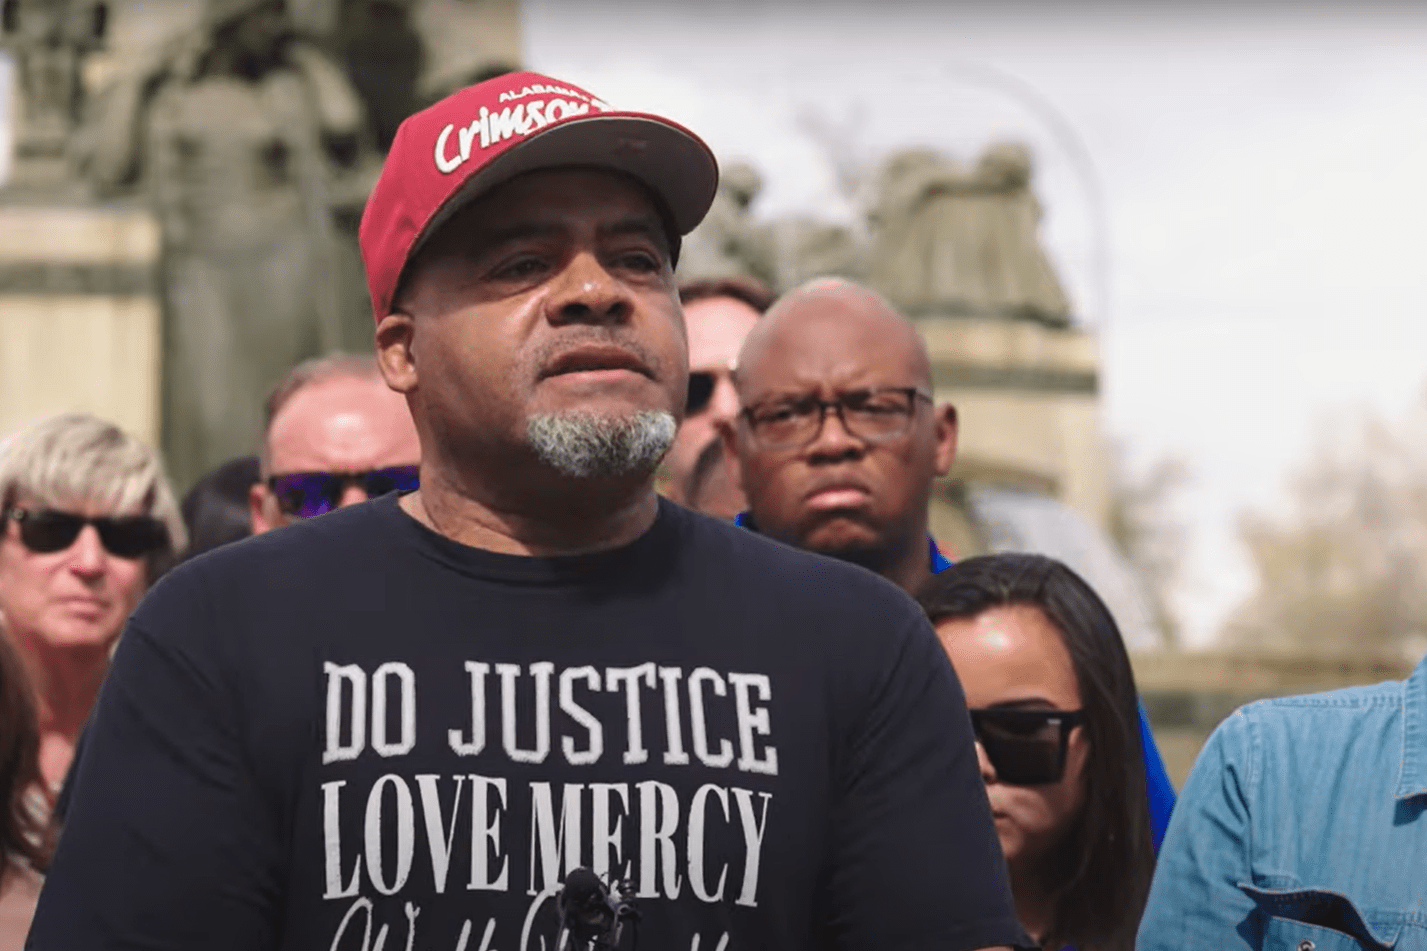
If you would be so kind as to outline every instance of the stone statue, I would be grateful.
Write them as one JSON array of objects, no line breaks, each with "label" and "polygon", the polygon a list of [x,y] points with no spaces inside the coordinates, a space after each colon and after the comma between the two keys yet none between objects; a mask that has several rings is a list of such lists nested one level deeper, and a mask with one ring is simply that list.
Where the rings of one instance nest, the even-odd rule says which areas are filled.
[{"label": "stone statue", "polygon": [[65,147],[79,120],[83,96],[82,71],[85,56],[103,45],[107,8],[101,0],[9,0],[4,5],[4,27],[0,43],[12,53],[15,68],[16,102],[14,163],[10,185],[15,188],[53,192],[61,190],[70,179]]},{"label": "stone statue", "polygon": [[363,102],[377,148],[384,153],[388,150],[399,123],[423,105],[418,92],[418,85],[425,62],[424,43],[412,24],[411,9],[413,0],[340,0],[329,41]]},{"label": "stone statue", "polygon": [[760,229],[751,219],[748,209],[762,188],[762,178],[751,165],[733,161],[721,169],[719,186],[712,206],[700,225],[684,239],[680,256],[679,275],[682,279],[717,278],[738,275],[755,277],[771,286],[775,285],[774,265]]},{"label": "stone statue", "polygon": [[802,216],[779,219],[763,226],[761,246],[771,259],[770,270],[775,276],[772,286],[782,293],[816,277],[832,275],[861,280],[863,273],[863,248],[851,229],[832,223]]},{"label": "stone statue", "polygon": [[102,195],[135,188],[147,194],[162,225],[164,247],[162,283],[165,309],[163,439],[174,478],[182,486],[223,460],[252,452],[262,434],[264,400],[270,387],[297,361],[332,349],[370,344],[371,324],[350,249],[333,224],[339,212],[353,221],[372,180],[362,107],[342,70],[293,29],[284,0],[208,0],[200,27],[103,91],[75,146],[80,166]]},{"label": "stone statue", "polygon": [[876,203],[869,216],[874,233],[869,266],[871,282],[907,313],[914,316],[963,315],[1028,318],[1056,326],[1068,324],[1070,306],[1037,237],[1041,209],[1030,187],[1031,165],[1028,149],[1016,143],[992,146],[970,170],[928,148],[897,152],[884,166],[878,179]]},{"label": "stone statue", "polygon": [[723,167],[715,202],[699,227],[685,239],[678,272],[681,279],[713,278],[737,275],[753,277],[782,292],[814,276],[833,274],[852,277],[859,273],[861,252],[855,238],[847,228],[805,217],[786,218],[766,223],[753,222],[748,208],[761,190],[763,181],[755,169],[744,163],[735,162]]}]

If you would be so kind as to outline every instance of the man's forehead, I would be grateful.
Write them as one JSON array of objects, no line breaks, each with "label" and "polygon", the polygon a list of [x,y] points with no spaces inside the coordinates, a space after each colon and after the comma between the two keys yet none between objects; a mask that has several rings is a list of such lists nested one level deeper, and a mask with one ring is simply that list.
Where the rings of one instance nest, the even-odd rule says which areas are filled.
[{"label": "man's forehead", "polygon": [[647,231],[661,238],[665,237],[664,220],[655,197],[639,182],[627,175],[602,169],[577,167],[530,172],[494,187],[456,214],[435,238],[440,242],[449,238],[492,244],[536,234],[555,234],[591,226],[605,232],[620,233]]},{"label": "man's forehead", "polygon": [[725,369],[734,363],[747,336],[760,319],[760,313],[745,302],[729,297],[708,297],[695,300],[683,305],[686,319],[690,364],[693,369]]},{"label": "man's forehead", "polygon": [[388,388],[379,374],[361,375],[343,373],[314,380],[293,393],[273,419],[271,429],[275,433],[305,431],[318,427],[337,416],[362,417],[384,416],[396,412],[407,412],[403,397]]},{"label": "man's forehead", "polygon": [[774,389],[841,388],[878,385],[914,385],[926,383],[926,358],[919,337],[900,319],[865,319],[838,306],[820,307],[818,300],[801,301],[798,310],[776,314],[769,326],[757,328],[739,362],[739,386],[746,393]]}]

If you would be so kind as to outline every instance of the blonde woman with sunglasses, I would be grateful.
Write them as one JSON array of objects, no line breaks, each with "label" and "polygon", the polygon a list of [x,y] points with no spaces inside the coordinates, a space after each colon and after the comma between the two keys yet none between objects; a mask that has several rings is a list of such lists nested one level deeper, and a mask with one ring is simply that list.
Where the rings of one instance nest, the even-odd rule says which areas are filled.
[{"label": "blonde woman with sunglasses", "polygon": [[108,669],[110,653],[126,619],[153,581],[171,564],[185,542],[184,527],[157,453],[110,423],[85,414],[67,414],[45,420],[11,438],[0,452],[0,618],[34,688],[40,733],[39,764],[44,793],[52,799],[67,773],[77,740]]}]

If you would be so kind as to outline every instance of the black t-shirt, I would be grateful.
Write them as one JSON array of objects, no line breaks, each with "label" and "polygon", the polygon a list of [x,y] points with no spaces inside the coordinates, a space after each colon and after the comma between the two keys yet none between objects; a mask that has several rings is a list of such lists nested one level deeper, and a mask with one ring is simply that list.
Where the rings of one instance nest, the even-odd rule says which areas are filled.
[{"label": "black t-shirt", "polygon": [[32,949],[129,948],[555,951],[559,923],[553,892],[575,866],[625,880],[641,916],[637,942],[642,951],[739,951],[743,949],[966,949],[1024,941],[1017,926],[959,685],[925,618],[897,588],[866,571],[793,550],[662,501],[654,527],[623,549],[562,559],[507,556],[458,545],[407,516],[391,496],[224,548],[175,568],[140,606],[122,638],[77,769],[68,822],[29,936]]}]

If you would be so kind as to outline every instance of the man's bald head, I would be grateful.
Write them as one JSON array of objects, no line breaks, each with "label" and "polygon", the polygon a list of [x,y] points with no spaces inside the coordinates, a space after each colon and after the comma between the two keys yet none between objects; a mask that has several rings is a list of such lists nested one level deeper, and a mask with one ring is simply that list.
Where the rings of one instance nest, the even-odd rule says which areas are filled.
[{"label": "man's bald head", "polygon": [[825,277],[813,280],[785,294],[750,332],[738,359],[737,383],[746,403],[749,389],[757,387],[765,361],[782,370],[792,350],[804,351],[809,363],[822,364],[827,370],[817,373],[820,379],[837,364],[856,364],[901,373],[908,383],[930,389],[932,385],[931,367],[925,344],[914,325],[876,291],[843,278]]},{"label": "man's bald head", "polygon": [[[845,279],[821,277],[784,296],[751,331],[740,355],[735,380],[745,411],[725,440],[730,453],[736,456],[751,515],[761,531],[787,543],[860,563],[909,587],[925,576],[927,507],[934,479],[948,470],[954,455],[956,424],[954,408],[932,406],[932,371],[925,344],[913,324],[876,292]],[[821,425],[803,446],[767,438],[750,420],[769,416],[823,414]],[[826,405],[839,405],[841,418]]]}]

